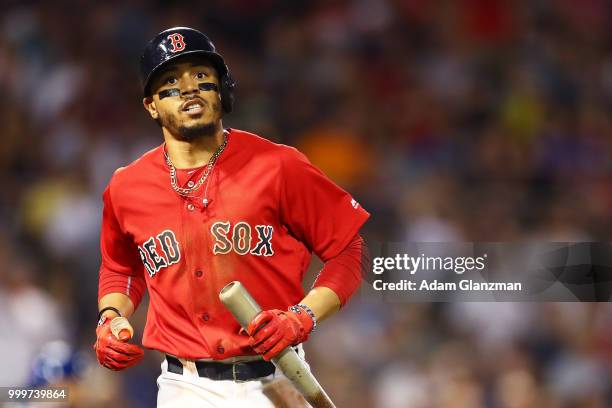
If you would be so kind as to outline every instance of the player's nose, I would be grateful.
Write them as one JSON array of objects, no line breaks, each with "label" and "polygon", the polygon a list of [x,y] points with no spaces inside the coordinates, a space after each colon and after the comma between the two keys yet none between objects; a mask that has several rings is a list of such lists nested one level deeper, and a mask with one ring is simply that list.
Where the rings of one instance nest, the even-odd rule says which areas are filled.
[{"label": "player's nose", "polygon": [[200,92],[199,91],[199,89],[197,81],[189,75],[184,75],[181,81],[181,93],[182,95],[186,95],[196,93]]}]

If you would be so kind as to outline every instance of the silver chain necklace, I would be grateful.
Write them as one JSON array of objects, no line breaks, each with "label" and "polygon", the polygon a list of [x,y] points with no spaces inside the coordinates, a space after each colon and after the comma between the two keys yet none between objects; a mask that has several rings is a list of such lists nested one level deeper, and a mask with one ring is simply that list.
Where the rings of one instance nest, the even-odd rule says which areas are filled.
[{"label": "silver chain necklace", "polygon": [[189,196],[201,187],[207,179],[211,172],[217,160],[224,150],[228,141],[227,133],[225,130],[224,135],[224,140],[211,157],[206,165],[206,169],[196,184],[188,188],[179,187],[176,175],[177,171],[166,151],[165,154],[166,162],[170,169],[170,179],[173,190],[181,196]]}]

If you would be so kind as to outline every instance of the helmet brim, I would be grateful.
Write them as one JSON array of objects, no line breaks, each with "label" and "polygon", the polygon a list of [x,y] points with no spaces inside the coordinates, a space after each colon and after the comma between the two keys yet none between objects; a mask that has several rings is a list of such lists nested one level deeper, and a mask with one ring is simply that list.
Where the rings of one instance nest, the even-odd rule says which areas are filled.
[{"label": "helmet brim", "polygon": [[222,56],[216,52],[199,50],[195,50],[191,51],[188,51],[177,54],[163,61],[152,69],[144,82],[144,97],[151,96],[151,83],[153,79],[158,73],[162,72],[164,68],[171,64],[183,59],[201,56],[210,61],[213,66],[217,71],[219,77],[219,81],[221,81],[223,76],[228,75],[228,69]]}]

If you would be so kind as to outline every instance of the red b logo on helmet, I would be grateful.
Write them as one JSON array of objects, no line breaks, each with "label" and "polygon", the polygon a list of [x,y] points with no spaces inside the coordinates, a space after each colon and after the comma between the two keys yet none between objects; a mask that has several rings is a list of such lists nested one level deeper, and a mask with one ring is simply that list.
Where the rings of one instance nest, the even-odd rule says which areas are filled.
[{"label": "red b logo on helmet", "polygon": [[175,33],[168,35],[167,39],[171,41],[171,45],[170,52],[174,53],[182,51],[186,48],[186,44],[185,44],[183,35],[182,35],[178,33]]}]

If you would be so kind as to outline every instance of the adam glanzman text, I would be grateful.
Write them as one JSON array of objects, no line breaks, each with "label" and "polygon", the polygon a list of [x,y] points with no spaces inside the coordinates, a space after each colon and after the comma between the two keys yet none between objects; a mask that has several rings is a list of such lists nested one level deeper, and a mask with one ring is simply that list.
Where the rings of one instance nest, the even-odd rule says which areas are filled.
[{"label": "adam glanzman text", "polygon": [[[395,270],[414,275],[419,271],[452,272],[459,275],[473,271],[483,271],[486,267],[487,253],[477,257],[448,257],[419,255],[415,257],[407,254],[397,254],[392,257],[374,257],[372,270],[374,274],[380,275],[387,271]],[[522,282],[485,282],[481,280],[463,279],[458,282],[451,282],[434,279],[422,279],[418,280],[404,279],[394,282],[385,282],[381,279],[375,279],[372,284],[373,288],[378,291],[458,291],[522,291]]]}]

